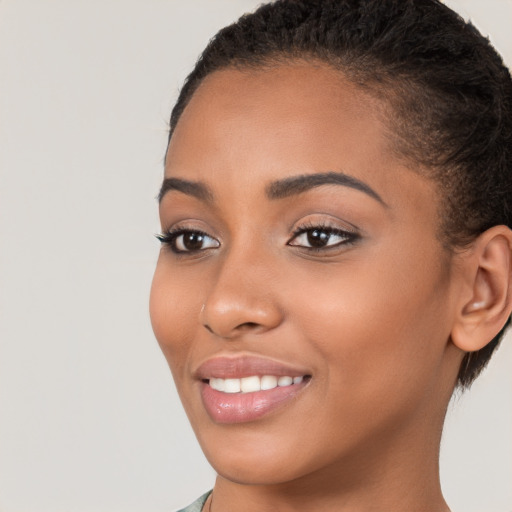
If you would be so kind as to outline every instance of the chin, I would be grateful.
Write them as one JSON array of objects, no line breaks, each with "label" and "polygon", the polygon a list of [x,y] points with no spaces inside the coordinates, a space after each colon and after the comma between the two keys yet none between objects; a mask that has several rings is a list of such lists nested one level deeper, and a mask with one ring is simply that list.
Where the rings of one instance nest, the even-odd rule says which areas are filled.
[{"label": "chin", "polygon": [[307,470],[301,471],[301,465],[297,465],[292,456],[286,457],[285,453],[274,457],[264,457],[253,453],[245,454],[223,453],[218,456],[208,456],[208,460],[218,475],[232,482],[244,485],[278,485],[299,479],[307,474]]},{"label": "chin", "polygon": [[196,428],[196,433],[202,449],[207,459],[217,474],[229,481],[246,485],[280,485],[299,480],[314,473],[321,472],[324,467],[330,468],[340,459],[345,459],[344,452],[351,450],[347,444],[338,440],[339,450],[333,450],[332,443],[325,443],[318,439],[316,435],[309,436],[304,424],[294,428],[288,423],[286,428],[280,428],[276,425],[262,425],[259,421],[252,424],[223,426],[213,425],[207,427],[203,424],[200,432]]},{"label": "chin", "polygon": [[251,485],[260,485],[279,484],[298,478],[308,472],[308,462],[305,458],[297,439],[277,432],[273,429],[265,429],[255,424],[225,426],[213,425],[209,428],[204,426],[199,433],[196,429],[197,436],[202,449],[209,463],[218,474],[226,479],[237,483]]}]

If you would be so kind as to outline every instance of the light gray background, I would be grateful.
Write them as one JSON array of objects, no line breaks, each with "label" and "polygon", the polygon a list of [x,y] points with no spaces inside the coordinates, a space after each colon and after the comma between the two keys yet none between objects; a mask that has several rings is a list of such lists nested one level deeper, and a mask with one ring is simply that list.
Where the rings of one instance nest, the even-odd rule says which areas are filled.
[{"label": "light gray background", "polygon": [[[178,88],[206,41],[221,27],[260,2],[248,0],[2,0],[0,6],[0,512],[169,512],[189,502],[211,486],[215,477],[198,448],[176,396],[170,375],[152,334],[147,311],[148,293],[159,244],[151,236],[158,231],[155,197],[161,177],[167,119]],[[443,485],[454,512],[512,512],[512,343],[509,337],[484,376],[451,410],[443,444],[442,465]],[[510,64],[512,60],[512,0],[454,0],[449,2],[489,35]]]}]

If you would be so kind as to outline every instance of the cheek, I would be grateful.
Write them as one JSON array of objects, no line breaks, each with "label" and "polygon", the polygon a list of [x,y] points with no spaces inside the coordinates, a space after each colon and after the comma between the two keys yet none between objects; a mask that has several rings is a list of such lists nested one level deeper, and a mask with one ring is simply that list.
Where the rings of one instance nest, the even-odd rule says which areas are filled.
[{"label": "cheek", "polygon": [[175,273],[166,267],[165,262],[160,256],[152,283],[150,297],[150,317],[155,336],[165,356],[174,376],[184,367],[185,362],[188,351],[192,344],[194,333],[195,320],[200,309],[201,298],[194,286],[195,282],[189,279],[184,284]]},{"label": "cheek", "polygon": [[424,247],[420,252],[406,255],[391,251],[372,258],[370,263],[349,259],[329,275],[312,277],[311,272],[303,274],[304,292],[300,296],[316,298],[314,302],[304,301],[296,311],[303,330],[328,364],[329,386],[335,394],[341,389],[353,391],[358,397],[358,402],[374,401],[390,392],[410,393],[428,388],[429,382],[434,382],[441,362],[450,330],[449,313],[449,279],[439,262],[439,255]]}]

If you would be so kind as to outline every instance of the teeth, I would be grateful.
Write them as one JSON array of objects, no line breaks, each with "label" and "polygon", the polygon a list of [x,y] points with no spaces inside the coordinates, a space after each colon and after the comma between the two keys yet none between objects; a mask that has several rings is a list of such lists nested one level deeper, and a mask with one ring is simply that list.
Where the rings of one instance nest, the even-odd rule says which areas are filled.
[{"label": "teeth", "polygon": [[289,385],[293,384],[293,378],[288,376],[283,376],[278,379],[278,386],[281,387],[289,386]]},{"label": "teeth", "polygon": [[240,379],[241,385],[241,391],[244,393],[259,391],[260,389],[260,378],[257,376],[250,376],[252,377],[248,377]]},{"label": "teeth", "polygon": [[237,393],[241,391],[241,384],[240,379],[225,379],[224,382],[224,392],[229,393]]},{"label": "teeth", "polygon": [[251,376],[238,379],[209,378],[209,386],[215,390],[227,393],[249,393],[264,390],[269,390],[278,387],[284,387],[296,384],[300,384],[303,380],[303,376],[296,377],[284,376],[279,377],[270,375],[266,375],[261,377],[257,376]]},{"label": "teeth", "polygon": [[261,390],[267,390],[275,388],[278,384],[278,378],[274,376],[266,375],[268,376],[263,376],[261,379]]},{"label": "teeth", "polygon": [[211,378],[209,382],[211,387],[216,390],[220,391],[224,391],[225,389],[225,381],[224,379],[216,378]]}]

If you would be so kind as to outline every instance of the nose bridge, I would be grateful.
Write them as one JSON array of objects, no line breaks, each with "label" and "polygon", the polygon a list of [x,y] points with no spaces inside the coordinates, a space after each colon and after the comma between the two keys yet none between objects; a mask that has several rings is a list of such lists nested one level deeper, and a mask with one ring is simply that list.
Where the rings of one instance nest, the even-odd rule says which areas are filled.
[{"label": "nose bridge", "polygon": [[258,333],[274,328],[281,322],[282,317],[277,298],[274,292],[274,270],[269,259],[264,256],[263,251],[252,250],[249,246],[240,244],[231,248],[224,254],[215,279],[208,292],[201,314],[201,320],[204,326],[215,335],[225,338],[234,338],[247,331]]}]

